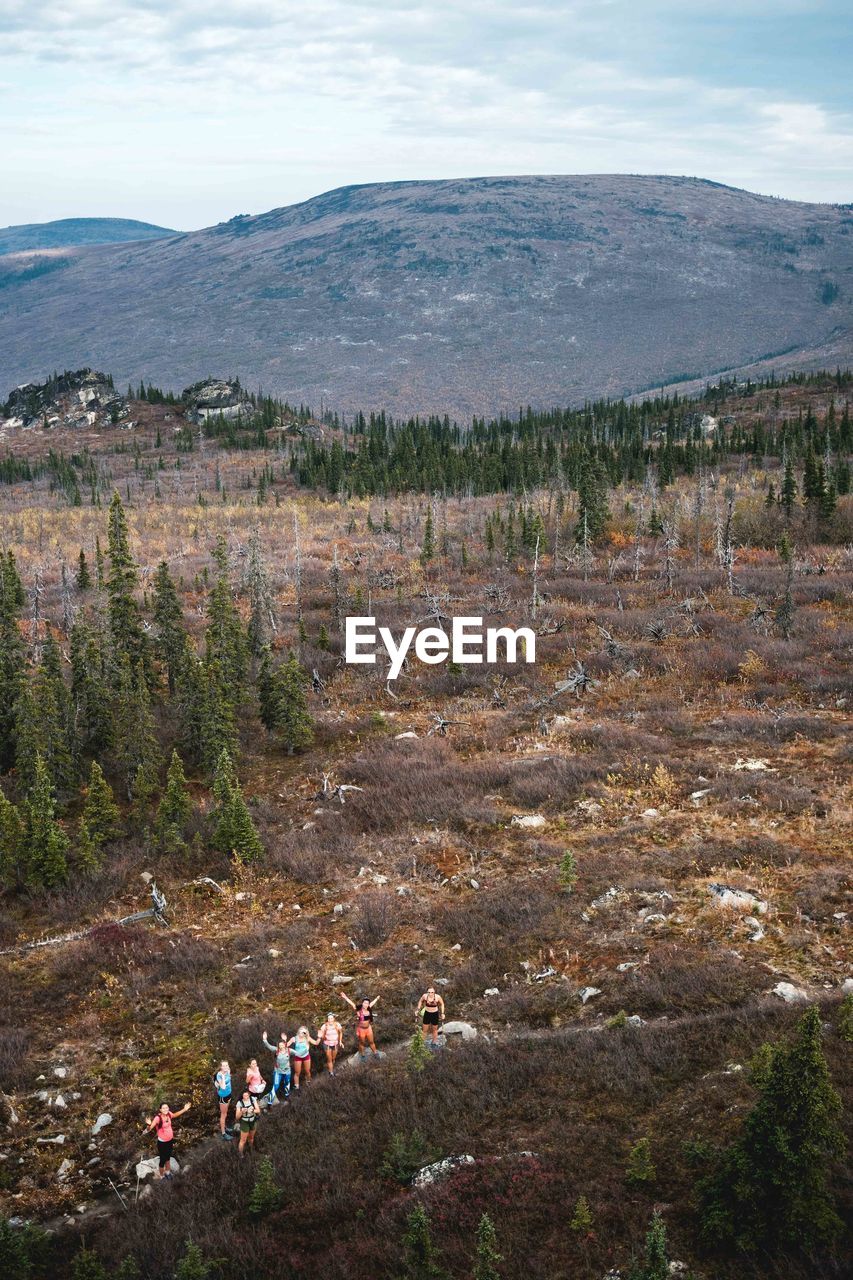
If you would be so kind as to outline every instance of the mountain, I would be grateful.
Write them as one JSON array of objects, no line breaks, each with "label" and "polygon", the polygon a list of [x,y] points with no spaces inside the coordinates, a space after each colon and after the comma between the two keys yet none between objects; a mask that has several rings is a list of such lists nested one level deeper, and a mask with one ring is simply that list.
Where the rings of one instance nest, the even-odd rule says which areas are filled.
[{"label": "mountain", "polygon": [[784,369],[848,363],[853,353],[853,208],[782,201],[692,178],[625,176],[540,176],[395,183],[343,188],[299,204],[179,236],[136,243],[68,248],[47,261],[0,259],[0,386],[42,378],[54,368],[87,365],[111,371],[118,385],[140,378],[174,389],[214,373],[309,404],[469,415],[533,405],[576,403],[590,396],[627,394],[754,365]]},{"label": "mountain", "polygon": [[0,255],[73,246],[147,240],[179,234],[157,225],[130,219],[110,218],[73,218],[33,224],[24,224],[0,228]]}]

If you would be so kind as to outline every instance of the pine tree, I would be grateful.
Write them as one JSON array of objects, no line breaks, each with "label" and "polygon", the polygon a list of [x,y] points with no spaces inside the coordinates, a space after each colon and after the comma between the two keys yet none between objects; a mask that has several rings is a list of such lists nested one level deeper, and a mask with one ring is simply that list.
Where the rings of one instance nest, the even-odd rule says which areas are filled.
[{"label": "pine tree", "polygon": [[186,786],[186,780],[181,760],[177,751],[173,750],[167,774],[165,789],[158,809],[155,827],[158,840],[163,850],[172,854],[185,849],[184,837],[186,826],[192,810],[191,800]]},{"label": "pine tree", "polygon": [[275,628],[272,605],[272,595],[261,546],[259,533],[256,528],[250,537],[248,562],[245,580],[249,595],[250,609],[250,618],[248,628],[248,642],[250,651],[254,657],[259,657],[269,639],[270,634]]},{"label": "pine tree", "polygon": [[427,506],[427,511],[422,545],[420,558],[422,564],[426,565],[435,557],[435,540],[433,516],[431,506]]},{"label": "pine tree", "polygon": [[248,1202],[248,1211],[250,1218],[257,1219],[263,1218],[280,1208],[283,1200],[283,1191],[276,1179],[274,1167],[269,1156],[263,1156],[259,1163],[258,1170]]},{"label": "pine tree", "polygon": [[291,756],[296,749],[307,747],[313,741],[313,721],[308,710],[304,674],[295,655],[291,653],[289,657],[276,674],[277,684],[275,731],[278,739]]},{"label": "pine tree", "polygon": [[97,762],[92,761],[89,783],[84,792],[84,802],[79,835],[79,860],[81,865],[92,871],[98,870],[102,862],[103,846],[120,834],[120,815],[112,790]]},{"label": "pine tree", "polygon": [[643,1263],[632,1270],[630,1280],[667,1280],[670,1274],[667,1247],[666,1227],[659,1213],[655,1211],[646,1237],[645,1252]]},{"label": "pine tree", "polygon": [[166,670],[169,694],[174,695],[179,671],[184,657],[186,646],[186,634],[183,623],[183,613],[177,591],[166,561],[162,561],[155,572],[153,591],[153,614],[157,638],[157,653]]},{"label": "pine tree", "polygon": [[263,857],[264,849],[247,808],[231,759],[227,751],[223,750],[218,761],[213,784],[215,804],[212,816],[214,824],[213,843],[216,848],[242,862],[257,861]]},{"label": "pine tree", "polygon": [[114,652],[120,663],[126,657],[134,670],[141,661],[147,684],[150,682],[150,657],[148,643],[142,627],[140,612],[134,593],[137,583],[137,568],[131,553],[127,521],[121,498],[116,490],[110,504],[108,526],[108,545],[110,561],[110,571],[107,587],[109,597],[108,614]]},{"label": "pine tree", "polygon": [[25,832],[24,823],[16,806],[10,802],[0,787],[0,886],[11,888],[17,886],[23,878],[22,861],[24,854],[24,838]]},{"label": "pine tree", "polygon": [[794,1043],[772,1045],[761,1072],[753,1078],[760,1095],[731,1145],[723,1153],[716,1169],[699,1187],[703,1231],[709,1240],[749,1252],[787,1248],[810,1250],[831,1242],[842,1228],[826,1184],[830,1160],[842,1153],[845,1144],[840,1124],[841,1102],[831,1082],[821,1044],[820,1010],[812,1005],[801,1018]]},{"label": "pine tree", "polygon": [[36,756],[41,756],[56,791],[65,794],[72,784],[74,770],[69,740],[70,716],[70,699],[62,677],[58,647],[49,633],[42,648],[42,660],[31,681],[22,687],[17,701],[15,734],[16,748],[15,763],[20,784],[25,791],[36,784]]},{"label": "pine tree", "polygon": [[[848,993],[842,1001],[839,1011],[837,1025],[837,1031],[840,1038],[847,1043],[853,1043],[853,993]],[[0,834],[2,831],[2,811],[0,811]]]},{"label": "pine tree", "polygon": [[409,1043],[406,1066],[408,1071],[413,1074],[420,1074],[427,1066],[430,1061],[430,1055],[420,1029],[418,1027]]},{"label": "pine tree", "polygon": [[328,630],[325,624],[321,624],[319,631],[317,644],[319,649],[323,651],[328,651],[329,647],[329,635]]},{"label": "pine tree", "polygon": [[499,1264],[503,1259],[497,1248],[497,1237],[494,1225],[488,1214],[484,1213],[481,1218],[477,1228],[476,1239],[476,1255],[472,1275],[472,1280],[500,1280]]},{"label": "pine tree", "polygon": [[405,1258],[405,1267],[403,1280],[445,1280],[446,1273],[437,1261],[431,1237],[429,1218],[423,1205],[417,1205],[408,1215],[403,1241]]},{"label": "pine tree", "polygon": [[77,589],[81,592],[89,590],[92,584],[92,580],[84,550],[81,548],[79,553],[78,564],[78,568],[76,576],[76,583]]},{"label": "pine tree", "polygon": [[41,755],[36,754],[35,777],[24,804],[24,858],[26,882],[32,888],[54,888],[66,882],[68,871],[66,855],[69,843],[67,836],[55,820],[55,809],[52,783],[46,763]]},{"label": "pine tree", "polygon": [[605,532],[610,515],[607,503],[606,490],[606,479],[601,464],[597,459],[585,458],[581,468],[578,484],[578,505],[575,538],[576,542],[580,542],[584,524],[590,542],[597,542]]},{"label": "pine tree", "polygon": [[74,1257],[71,1272],[72,1280],[108,1280],[107,1272],[97,1253],[84,1246]]},{"label": "pine tree", "polygon": [[25,649],[18,622],[23,593],[12,552],[0,556],[0,772],[6,772],[13,764],[15,757],[16,709],[26,676]]},{"label": "pine tree", "polygon": [[206,633],[206,655],[208,664],[218,663],[223,679],[223,691],[231,705],[235,706],[242,700],[248,667],[248,642],[241,619],[232,599],[230,586],[225,575],[221,573],[210,595],[208,607],[208,627]]}]

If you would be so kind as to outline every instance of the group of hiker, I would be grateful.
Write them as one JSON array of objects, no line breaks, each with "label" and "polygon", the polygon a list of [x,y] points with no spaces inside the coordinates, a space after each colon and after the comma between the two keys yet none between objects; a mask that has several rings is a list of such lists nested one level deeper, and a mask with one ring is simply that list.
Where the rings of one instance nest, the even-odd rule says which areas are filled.
[{"label": "group of hiker", "polygon": [[[322,1047],[328,1075],[334,1077],[337,1057],[344,1046],[344,1031],[334,1012],[329,1011],[314,1037],[304,1024],[290,1037],[282,1030],[276,1042],[269,1041],[266,1028],[261,1035],[264,1047],[274,1055],[273,1078],[270,1085],[265,1081],[256,1058],[251,1059],[245,1073],[245,1086],[236,1099],[234,1128],[228,1125],[228,1117],[233,1097],[231,1068],[227,1060],[222,1060],[213,1080],[219,1115],[219,1133],[223,1141],[233,1141],[235,1127],[239,1135],[238,1152],[241,1157],[254,1145],[256,1126],[263,1104],[270,1107],[289,1097],[292,1089],[298,1092],[303,1081],[311,1082],[311,1047]],[[174,1113],[164,1102],[154,1116],[146,1121],[146,1132],[157,1132],[158,1178],[170,1178],[174,1135],[173,1122],[190,1110],[190,1102]],[[374,1008],[381,997],[352,1000],[345,992],[338,993],[355,1013],[355,1032],[359,1056],[365,1059],[369,1051],[378,1057],[374,1034]],[[416,1018],[429,1045],[437,1045],[440,1026],[444,1019],[444,1001],[431,985],[417,1003]]]}]

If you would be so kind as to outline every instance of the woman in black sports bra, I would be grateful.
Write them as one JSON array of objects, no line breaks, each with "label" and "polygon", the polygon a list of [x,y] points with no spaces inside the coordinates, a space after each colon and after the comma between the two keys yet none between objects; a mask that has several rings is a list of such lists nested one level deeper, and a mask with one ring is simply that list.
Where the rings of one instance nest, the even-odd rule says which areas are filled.
[{"label": "woman in black sports bra", "polygon": [[423,1036],[425,1040],[429,1031],[431,1045],[436,1045],[440,1024],[444,1022],[445,1010],[443,998],[437,994],[434,987],[430,986],[427,991],[421,997],[417,1005],[416,1018],[421,1020]]}]

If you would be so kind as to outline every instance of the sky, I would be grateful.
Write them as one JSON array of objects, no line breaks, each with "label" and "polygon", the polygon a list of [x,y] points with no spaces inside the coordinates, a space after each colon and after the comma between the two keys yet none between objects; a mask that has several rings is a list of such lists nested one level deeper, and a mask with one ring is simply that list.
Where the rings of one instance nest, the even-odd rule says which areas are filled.
[{"label": "sky", "polygon": [[853,3],[849,0],[573,0],[527,4],[520,0],[150,0],[0,0],[0,226],[78,216],[128,216],[183,230],[287,205],[342,185],[408,179],[542,173],[665,173],[697,176],[772,195],[807,201],[853,202]]}]

